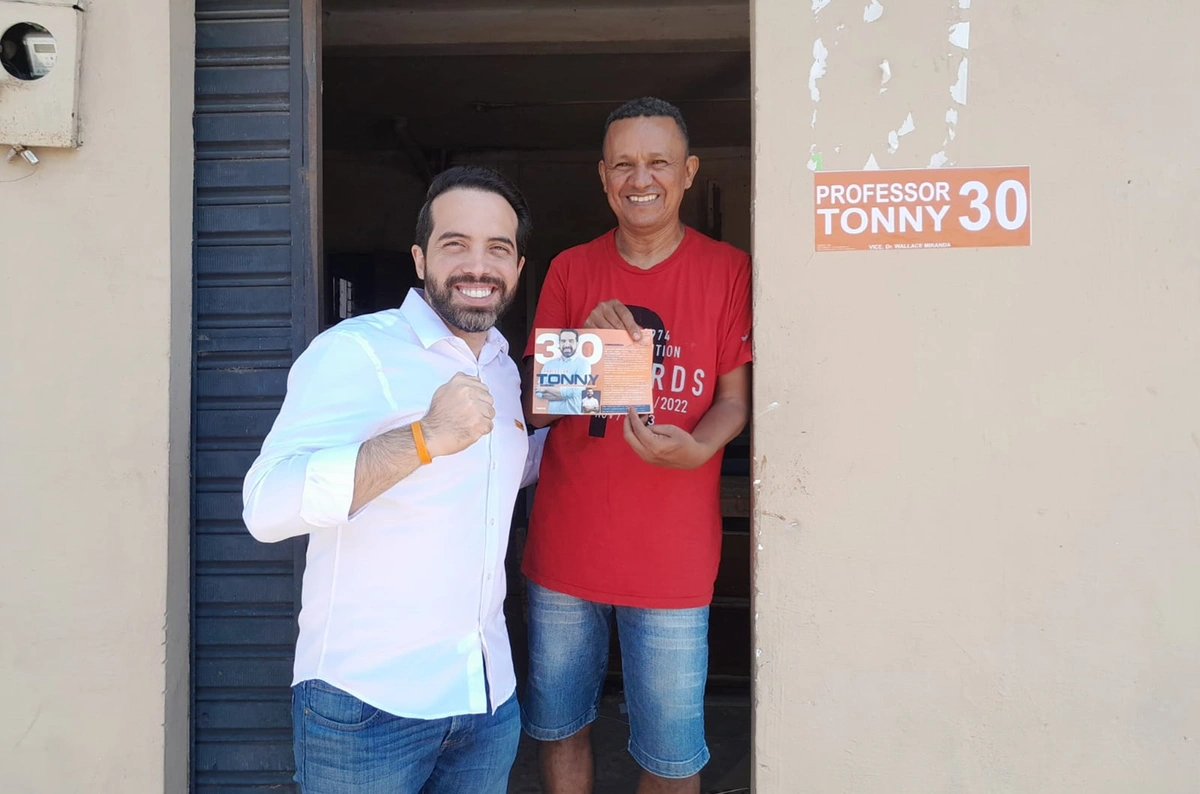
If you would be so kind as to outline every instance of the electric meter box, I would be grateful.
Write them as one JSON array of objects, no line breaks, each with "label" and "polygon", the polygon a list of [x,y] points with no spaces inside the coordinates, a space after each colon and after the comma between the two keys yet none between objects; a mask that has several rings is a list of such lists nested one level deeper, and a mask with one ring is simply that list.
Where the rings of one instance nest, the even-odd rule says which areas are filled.
[{"label": "electric meter box", "polygon": [[78,110],[83,24],[83,10],[69,0],[0,0],[0,145],[54,148],[74,148],[80,145]]}]

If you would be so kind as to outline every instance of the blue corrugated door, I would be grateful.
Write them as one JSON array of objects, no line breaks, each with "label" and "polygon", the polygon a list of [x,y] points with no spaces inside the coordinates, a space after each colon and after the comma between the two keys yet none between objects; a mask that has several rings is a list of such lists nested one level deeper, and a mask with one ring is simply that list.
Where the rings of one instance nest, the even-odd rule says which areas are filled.
[{"label": "blue corrugated door", "polygon": [[193,451],[192,791],[197,792],[242,792],[291,789],[290,688],[300,544],[259,545],[241,524],[241,482],[284,397],[287,369],[315,329],[313,190],[305,143],[315,136],[307,102],[316,66],[313,30],[308,30],[316,0],[196,0],[196,49]]}]

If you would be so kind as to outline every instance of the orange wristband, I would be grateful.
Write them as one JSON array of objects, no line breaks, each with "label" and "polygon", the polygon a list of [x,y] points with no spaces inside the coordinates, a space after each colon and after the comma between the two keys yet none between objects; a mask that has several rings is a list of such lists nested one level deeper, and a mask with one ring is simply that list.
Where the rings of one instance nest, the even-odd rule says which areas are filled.
[{"label": "orange wristband", "polygon": [[426,444],[421,426],[419,421],[411,423],[411,428],[416,449],[419,459],[423,465],[432,463],[432,458]]}]

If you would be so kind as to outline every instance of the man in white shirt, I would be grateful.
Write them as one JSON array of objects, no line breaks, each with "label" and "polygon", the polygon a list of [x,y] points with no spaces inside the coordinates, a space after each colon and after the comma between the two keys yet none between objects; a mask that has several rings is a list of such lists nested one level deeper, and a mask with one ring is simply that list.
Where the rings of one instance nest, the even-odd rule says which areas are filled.
[{"label": "man in white shirt", "polygon": [[562,329],[559,334],[557,355],[542,365],[535,390],[535,395],[547,400],[549,413],[559,415],[578,415],[582,413],[582,396],[587,378],[591,376],[591,363],[581,355],[577,355],[579,346],[579,331],[572,329]]},{"label": "man in white shirt", "polygon": [[511,653],[502,609],[506,591],[504,559],[515,494],[535,476],[539,449],[532,454],[522,418],[518,371],[494,322],[514,299],[531,222],[527,206],[515,187],[495,171],[457,167],[435,178],[418,220],[413,258],[426,289],[411,291],[400,308],[349,319],[317,337],[291,368],[283,407],[244,483],[244,521],[255,539],[268,542],[309,535],[294,673],[293,716],[297,779],[303,793],[504,794],[520,733]]},{"label": "man in white shirt", "polygon": [[599,413],[601,405],[598,397],[593,389],[589,387],[584,390],[581,402],[581,406],[583,414],[594,414]]}]

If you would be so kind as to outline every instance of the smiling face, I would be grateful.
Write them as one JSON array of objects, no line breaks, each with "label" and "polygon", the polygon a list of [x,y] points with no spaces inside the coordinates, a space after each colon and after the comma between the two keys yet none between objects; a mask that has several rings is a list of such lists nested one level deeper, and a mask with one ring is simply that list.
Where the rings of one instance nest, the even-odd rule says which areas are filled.
[{"label": "smiling face", "polygon": [[604,157],[599,164],[599,173],[610,206],[624,231],[638,233],[652,233],[679,223],[679,210],[685,191],[691,187],[699,166],[698,158],[688,155],[687,142],[674,120],[668,117],[638,117],[615,121],[609,127],[604,144]]},{"label": "smiling face", "polygon": [[576,352],[578,345],[578,335],[576,331],[567,329],[562,331],[559,336],[559,347],[561,354],[564,359],[570,359]]},{"label": "smiling face", "polygon": [[517,215],[507,201],[497,194],[480,190],[462,188],[449,190],[436,198],[431,206],[433,226],[426,249],[414,245],[412,252],[418,276],[424,280],[426,300],[452,330],[466,334],[482,334],[494,325],[498,317],[511,305],[524,260],[517,252]]}]

